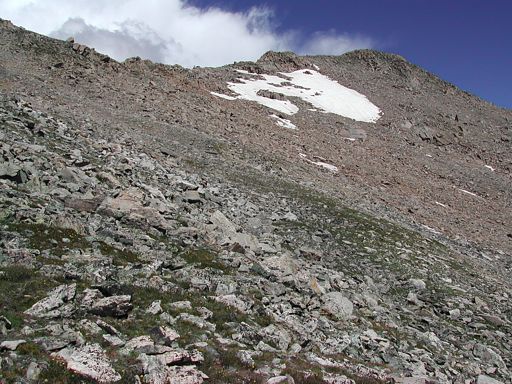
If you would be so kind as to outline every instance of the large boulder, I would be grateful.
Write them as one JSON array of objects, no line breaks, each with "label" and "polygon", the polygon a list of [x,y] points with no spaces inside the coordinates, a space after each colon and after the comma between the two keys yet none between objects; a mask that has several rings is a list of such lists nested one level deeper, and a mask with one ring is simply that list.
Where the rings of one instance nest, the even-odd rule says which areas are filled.
[{"label": "large boulder", "polygon": [[353,312],[353,303],[340,292],[332,292],[325,294],[322,298],[323,304],[322,309],[329,314],[340,320],[344,320],[348,319],[352,316]]},{"label": "large boulder", "polygon": [[97,344],[89,344],[78,348],[70,347],[64,349],[57,353],[52,354],[53,357],[65,361],[67,365],[67,369],[82,375],[93,379],[101,383],[110,383],[119,381],[121,377],[114,369],[111,365],[109,360],[102,348]]},{"label": "large boulder", "polygon": [[35,317],[45,317],[49,318],[58,317],[68,310],[64,311],[62,310],[65,304],[73,300],[76,294],[76,284],[71,284],[69,285],[61,285],[50,291],[47,297],[35,303],[32,307],[25,311],[25,314]]}]

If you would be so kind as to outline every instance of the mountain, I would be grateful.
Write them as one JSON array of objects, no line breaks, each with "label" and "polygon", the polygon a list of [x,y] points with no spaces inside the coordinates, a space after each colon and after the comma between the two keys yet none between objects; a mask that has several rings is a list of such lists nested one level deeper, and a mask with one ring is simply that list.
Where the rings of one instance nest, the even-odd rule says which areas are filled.
[{"label": "mountain", "polygon": [[256,62],[240,62],[219,68],[181,68],[133,58],[120,63],[72,40],[58,41],[0,21],[0,233],[0,382],[253,383],[501,383],[512,382],[512,283],[512,114],[463,91],[397,56],[368,49],[337,56],[298,56],[290,52],[265,54]]}]

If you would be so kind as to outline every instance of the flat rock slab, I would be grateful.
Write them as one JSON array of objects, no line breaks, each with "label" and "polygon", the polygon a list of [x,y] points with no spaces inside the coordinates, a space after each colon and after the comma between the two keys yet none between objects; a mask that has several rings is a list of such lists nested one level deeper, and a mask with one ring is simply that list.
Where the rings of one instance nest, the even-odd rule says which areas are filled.
[{"label": "flat rock slab", "polygon": [[76,284],[72,284],[70,285],[61,285],[50,291],[47,297],[41,300],[36,303],[29,309],[25,311],[25,314],[36,317],[55,317],[53,312],[61,307],[68,302],[74,299],[76,292]]},{"label": "flat rock slab", "polygon": [[24,340],[13,340],[11,341],[5,341],[1,343],[0,344],[0,351],[8,350],[10,351],[14,351],[17,349],[19,345],[26,343],[26,341]]},{"label": "flat rock slab", "polygon": [[101,383],[108,383],[120,381],[121,377],[114,369],[102,348],[97,344],[90,344],[77,348],[66,348],[57,353],[52,354],[53,357],[64,360],[67,364],[67,369],[87,377],[89,377]]}]

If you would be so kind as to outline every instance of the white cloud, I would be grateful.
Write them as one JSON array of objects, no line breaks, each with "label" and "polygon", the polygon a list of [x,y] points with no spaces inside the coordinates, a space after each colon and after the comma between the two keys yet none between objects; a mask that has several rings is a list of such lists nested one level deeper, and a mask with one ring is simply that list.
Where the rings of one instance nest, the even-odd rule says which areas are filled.
[{"label": "white cloud", "polygon": [[337,34],[333,31],[315,33],[310,38],[302,39],[293,31],[277,32],[274,26],[275,16],[270,8],[254,7],[243,13],[231,12],[217,8],[201,9],[190,5],[184,0],[27,0],[0,0],[0,16],[33,31],[63,39],[72,36],[78,41],[88,45],[119,60],[132,56],[139,56],[160,62],[190,66],[217,66],[243,60],[255,60],[268,50],[291,50],[304,54],[340,54],[352,49],[372,47],[373,43],[369,38],[344,34]]},{"label": "white cloud", "polygon": [[304,54],[315,55],[339,55],[345,52],[364,47],[371,47],[375,44],[372,39],[368,37],[360,35],[337,34],[335,31],[331,30],[326,32],[317,32],[300,47],[299,52]]}]

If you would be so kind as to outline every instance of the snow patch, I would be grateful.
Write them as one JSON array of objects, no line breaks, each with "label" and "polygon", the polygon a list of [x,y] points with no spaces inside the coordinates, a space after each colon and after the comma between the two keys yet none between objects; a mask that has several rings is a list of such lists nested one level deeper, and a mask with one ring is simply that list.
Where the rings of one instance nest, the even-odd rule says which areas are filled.
[{"label": "snow patch", "polygon": [[321,69],[315,64],[313,64],[313,67],[316,68],[314,69],[318,71]]},{"label": "snow patch", "polygon": [[299,152],[299,156],[309,163],[322,167],[330,171],[335,173],[338,172],[338,168],[335,166],[331,164],[326,163],[322,161],[315,161],[308,159],[306,154],[300,153]]},{"label": "snow patch", "polygon": [[209,92],[213,95],[227,100],[235,100],[238,98],[231,96],[215,92]]},{"label": "snow patch", "polygon": [[439,235],[443,234],[442,233],[433,228],[426,225],[422,224],[422,228],[423,227],[429,231],[435,234]]},{"label": "snow patch", "polygon": [[274,114],[273,114],[269,117],[276,119],[276,124],[279,126],[290,129],[297,129],[297,125],[296,127],[290,120],[284,119]]},{"label": "snow patch", "polygon": [[458,190],[466,194],[468,194],[475,197],[480,197],[477,194],[463,189],[458,188]]},{"label": "snow patch", "polygon": [[486,165],[484,166],[493,172],[495,171],[495,168],[491,167],[493,166]]},{"label": "snow patch", "polygon": [[[260,74],[258,79],[246,79],[240,78],[237,83],[229,82],[228,88],[239,95],[238,99],[254,101],[285,114],[292,115],[298,112],[299,108],[288,100],[272,99],[258,94],[259,91],[267,91],[291,97],[297,97],[311,104],[323,112],[335,114],[364,122],[375,122],[381,117],[381,110],[373,104],[363,95],[354,90],[343,86],[318,72],[311,70],[300,70],[289,73],[280,73],[281,76]],[[247,75],[247,71],[236,70]]]},{"label": "snow patch", "polygon": [[435,205],[436,204],[442,207],[447,208],[447,205],[444,204],[437,201],[435,201]]}]

